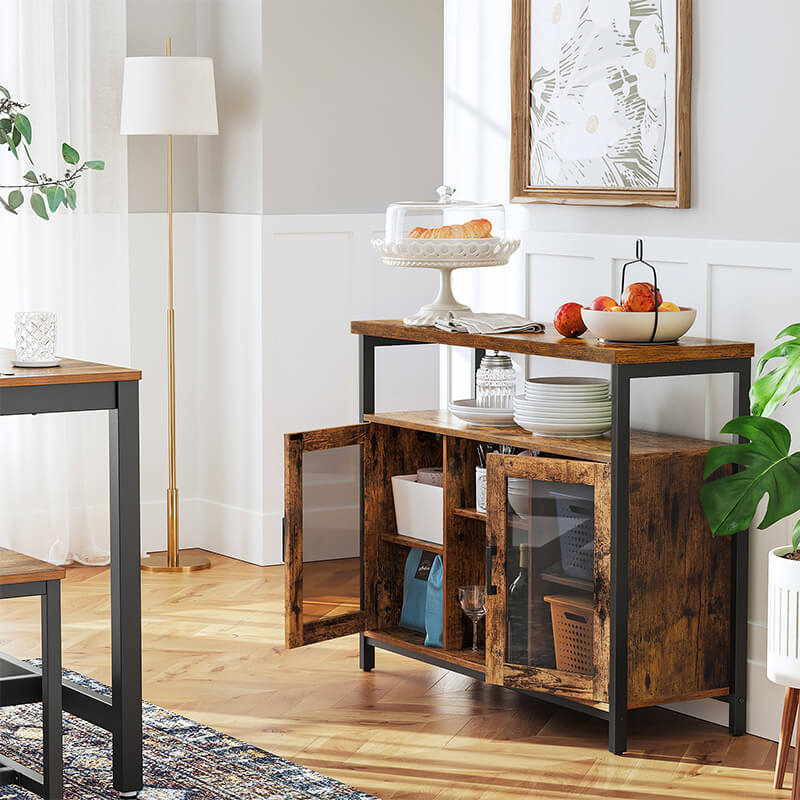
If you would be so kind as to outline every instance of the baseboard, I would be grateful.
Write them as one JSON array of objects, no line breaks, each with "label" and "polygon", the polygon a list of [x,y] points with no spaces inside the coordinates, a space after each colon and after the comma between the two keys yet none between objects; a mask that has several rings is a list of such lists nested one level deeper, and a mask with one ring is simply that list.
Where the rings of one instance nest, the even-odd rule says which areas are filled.
[{"label": "baseboard", "polygon": [[[278,512],[264,513],[236,507],[200,498],[182,498],[180,505],[180,543],[182,548],[199,548],[260,566],[282,564],[282,514]],[[166,504],[163,500],[142,503],[142,552],[165,549],[165,536]]]}]

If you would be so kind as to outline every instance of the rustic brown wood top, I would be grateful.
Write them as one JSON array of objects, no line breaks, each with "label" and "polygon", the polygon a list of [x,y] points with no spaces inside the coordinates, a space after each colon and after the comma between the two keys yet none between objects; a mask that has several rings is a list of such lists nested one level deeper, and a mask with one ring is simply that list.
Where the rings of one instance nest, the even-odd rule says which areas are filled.
[{"label": "rustic brown wood top", "polygon": [[0,548],[0,585],[7,585],[61,579],[65,577],[65,569],[15,552],[4,548]]},{"label": "rustic brown wood top", "polygon": [[141,370],[114,366],[66,358],[62,358],[60,366],[49,368],[21,368],[11,366],[16,352],[12,349],[0,348],[0,376],[0,388],[7,387],[53,385],[85,383],[141,380]]},{"label": "rustic brown wood top", "polygon": [[[518,448],[533,449],[544,453],[606,463],[611,462],[611,448],[610,433],[598,438],[557,438],[536,436],[517,426],[505,427],[473,426],[462,422],[446,409],[424,411],[392,412],[365,415],[366,421],[498,444],[509,444]],[[631,458],[639,458],[677,453],[692,454],[702,454],[721,443],[687,437],[634,430],[631,430]]]},{"label": "rustic brown wood top", "polygon": [[446,332],[432,327],[406,327],[401,320],[351,321],[351,333],[387,338],[491,350],[496,349],[507,352],[612,364],[655,363],[753,357],[754,343],[684,337],[677,343],[658,345],[604,344],[587,334],[577,339],[564,338],[549,330],[540,334],[511,334],[481,335]]}]

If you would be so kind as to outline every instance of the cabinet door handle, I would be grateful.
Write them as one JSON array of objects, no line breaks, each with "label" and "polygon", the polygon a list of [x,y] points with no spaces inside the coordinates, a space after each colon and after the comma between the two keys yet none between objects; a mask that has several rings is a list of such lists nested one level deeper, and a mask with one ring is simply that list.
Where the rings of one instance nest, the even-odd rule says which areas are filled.
[{"label": "cabinet door handle", "polygon": [[487,544],[485,549],[486,565],[486,592],[487,596],[497,594],[497,587],[491,583],[492,576],[493,558],[497,554],[497,549],[496,545]]}]

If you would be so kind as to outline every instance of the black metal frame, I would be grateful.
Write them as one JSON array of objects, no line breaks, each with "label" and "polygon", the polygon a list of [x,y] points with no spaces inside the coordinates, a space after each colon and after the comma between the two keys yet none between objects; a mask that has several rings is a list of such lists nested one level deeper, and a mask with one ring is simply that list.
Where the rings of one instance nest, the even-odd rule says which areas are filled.
[{"label": "black metal frame", "polygon": [[41,774],[0,754],[0,785],[15,784],[48,800],[63,797],[63,772],[61,664],[60,579],[0,586],[0,599],[28,596],[41,596],[41,608],[42,668],[34,678],[27,674],[23,662],[15,662],[0,679],[0,706],[15,705],[21,702],[42,702],[42,758],[43,766]]},{"label": "black metal frame", "polygon": [[[54,694],[62,694],[64,710],[110,731],[113,745],[113,786],[124,797],[134,797],[142,788],[141,594],[140,583],[140,556],[139,417],[138,380],[24,387],[0,386],[0,415],[9,415],[109,410],[109,434],[112,667],[112,697],[106,697],[64,679],[61,693],[48,684],[58,678],[47,678],[45,694],[50,703]],[[42,691],[36,692],[36,684],[41,682],[43,671],[4,654],[0,655],[0,691],[6,699],[30,698],[25,702],[42,700]]]},{"label": "black metal frame", "polygon": [[[732,373],[734,380],[733,415],[749,415],[749,391],[751,376],[751,360],[744,358],[611,365],[612,416],[611,503],[610,655],[609,712],[603,711],[547,693],[526,692],[546,701],[609,720],[609,751],[616,754],[625,752],[627,745],[628,700],[627,685],[628,611],[628,550],[630,438],[630,382],[639,378]],[[732,735],[742,735],[746,728],[748,555],[748,538],[745,530],[734,537],[730,670],[732,677],[732,693],[716,699],[729,703],[729,730]],[[359,391],[360,419],[375,410],[375,349],[379,347],[431,343],[359,335]],[[360,634],[360,665],[365,672],[375,668],[375,646],[478,678],[482,674],[422,654]],[[485,350],[473,349],[473,373],[479,364]],[[363,523],[361,534],[363,550]]]}]

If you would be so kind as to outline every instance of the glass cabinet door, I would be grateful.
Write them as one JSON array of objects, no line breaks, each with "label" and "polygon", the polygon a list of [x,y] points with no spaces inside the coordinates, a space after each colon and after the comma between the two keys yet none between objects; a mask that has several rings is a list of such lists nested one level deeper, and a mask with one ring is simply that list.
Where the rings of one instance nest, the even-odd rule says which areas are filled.
[{"label": "glass cabinet door", "polygon": [[609,488],[608,467],[603,464],[536,457],[491,455],[488,468],[488,553],[491,565],[487,606],[487,636],[493,640],[487,662],[487,680],[494,683],[555,693],[585,702],[602,703],[607,699],[608,652]]},{"label": "glass cabinet door", "polygon": [[366,618],[361,599],[362,542],[361,535],[362,501],[362,452],[370,425],[366,423],[338,428],[292,434],[285,436],[285,527],[284,534],[286,647],[295,647],[366,630]]}]

